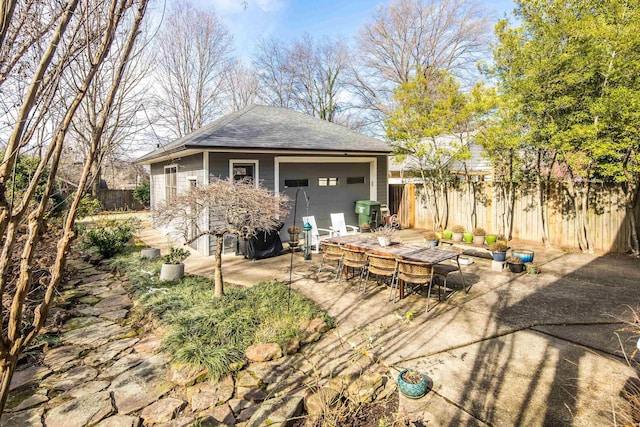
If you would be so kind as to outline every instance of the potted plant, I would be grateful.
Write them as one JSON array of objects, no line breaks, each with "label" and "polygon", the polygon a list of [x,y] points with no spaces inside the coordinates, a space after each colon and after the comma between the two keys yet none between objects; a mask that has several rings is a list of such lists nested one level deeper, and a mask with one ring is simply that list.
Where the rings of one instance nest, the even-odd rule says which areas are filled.
[{"label": "potted plant", "polygon": [[452,228],[452,237],[453,241],[457,242],[461,242],[463,238],[464,228],[463,226],[459,225],[454,225]]},{"label": "potted plant", "polygon": [[534,256],[534,251],[530,250],[519,250],[513,249],[511,253],[511,255],[517,257],[521,259],[523,263],[528,263],[533,262]]},{"label": "potted plant", "polygon": [[424,237],[425,241],[430,247],[434,247],[438,246],[439,240],[437,234],[433,231],[429,231],[425,233]]},{"label": "potted plant", "polygon": [[496,237],[496,242],[500,242],[505,244],[506,245],[508,244],[508,240],[505,235],[501,234],[498,234]]},{"label": "potted plant", "polygon": [[506,252],[508,248],[509,247],[505,244],[501,242],[496,242],[489,245],[489,250],[491,251],[492,255],[494,261],[501,261],[501,262],[505,261],[506,257]]},{"label": "potted plant", "polygon": [[174,281],[182,279],[184,276],[184,265],[183,261],[190,255],[189,251],[182,248],[177,248],[171,247],[169,254],[164,256],[164,262],[161,267],[160,278],[161,281]]},{"label": "potted plant", "polygon": [[526,270],[528,274],[533,274],[531,275],[539,274],[540,272],[540,267],[536,264],[531,262],[526,264]]},{"label": "potted plant", "polygon": [[374,236],[378,239],[379,244],[382,246],[388,246],[391,242],[392,237],[394,237],[398,230],[388,225],[384,225],[386,226],[380,227],[373,232]]},{"label": "potted plant", "polygon": [[496,242],[497,240],[497,235],[495,234],[486,234],[485,237],[485,243],[488,245],[490,245]]},{"label": "potted plant", "polygon": [[477,227],[473,229],[473,240],[472,238],[473,243],[479,245],[483,245],[485,240],[486,231],[485,229],[480,227]]},{"label": "potted plant", "polygon": [[141,249],[140,256],[141,258],[151,260],[155,259],[160,257],[160,249],[156,248],[150,248],[146,247],[146,248]]},{"label": "potted plant", "polygon": [[466,230],[463,234],[463,241],[466,243],[472,243],[473,241],[473,233],[471,232],[466,232]]},{"label": "potted plant", "polygon": [[428,389],[427,377],[418,371],[405,369],[398,374],[398,386],[401,392],[407,397],[413,399],[421,398],[427,393]]},{"label": "potted plant", "polygon": [[524,271],[524,264],[520,258],[513,256],[511,256],[506,259],[510,271],[514,273],[520,273]]},{"label": "potted plant", "polygon": [[453,234],[452,230],[448,230],[448,229],[443,231],[443,239],[451,240],[453,235]]},{"label": "potted plant", "polygon": [[289,244],[292,248],[293,247],[297,246],[299,242],[299,236],[301,231],[300,227],[292,225],[288,227],[287,231],[290,237]]}]

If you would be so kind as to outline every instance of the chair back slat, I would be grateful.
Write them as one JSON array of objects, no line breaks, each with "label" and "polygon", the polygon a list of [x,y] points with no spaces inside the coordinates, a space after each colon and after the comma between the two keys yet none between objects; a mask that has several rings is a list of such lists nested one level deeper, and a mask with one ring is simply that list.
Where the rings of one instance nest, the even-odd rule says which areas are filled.
[{"label": "chair back slat", "polygon": [[402,280],[412,283],[427,283],[431,281],[433,274],[433,264],[414,262],[399,260],[398,263],[398,277]]},{"label": "chair back slat", "polygon": [[395,257],[383,256],[372,254],[368,254],[369,270],[372,274],[381,275],[391,276],[396,272],[397,261]]},{"label": "chair back slat", "polygon": [[354,250],[347,248],[343,247],[341,248],[343,255],[343,262],[345,266],[359,268],[363,267],[367,265],[367,257],[366,252],[362,251]]}]

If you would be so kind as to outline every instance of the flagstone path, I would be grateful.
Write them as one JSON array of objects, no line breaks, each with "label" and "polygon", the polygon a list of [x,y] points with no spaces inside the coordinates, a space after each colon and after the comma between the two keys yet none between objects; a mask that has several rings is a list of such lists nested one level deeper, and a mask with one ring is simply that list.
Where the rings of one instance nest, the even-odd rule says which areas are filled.
[{"label": "flagstone path", "polygon": [[[168,357],[158,352],[161,331],[140,332],[135,329],[130,317],[133,303],[120,279],[79,260],[69,260],[70,267],[77,273],[61,291],[46,330],[59,331],[60,345],[44,352],[40,365],[18,367],[13,379],[7,407],[0,421],[1,426],[31,426],[64,427],[86,426],[115,427],[157,426],[222,425],[259,426],[267,419],[276,423],[300,415],[305,395],[309,396],[310,385],[319,385],[321,375],[325,384],[338,365],[344,365],[344,359],[337,358],[328,369],[325,354],[299,353],[277,361],[253,363],[234,377],[229,376],[217,383],[203,380],[206,373],[177,368],[171,365]],[[383,397],[395,392],[395,382],[386,380],[386,371],[374,363],[350,364],[347,374],[357,378],[366,371],[362,378],[374,385],[374,392]],[[320,375],[315,370],[322,363],[324,372]],[[55,324],[61,319],[68,319],[61,325]]]}]

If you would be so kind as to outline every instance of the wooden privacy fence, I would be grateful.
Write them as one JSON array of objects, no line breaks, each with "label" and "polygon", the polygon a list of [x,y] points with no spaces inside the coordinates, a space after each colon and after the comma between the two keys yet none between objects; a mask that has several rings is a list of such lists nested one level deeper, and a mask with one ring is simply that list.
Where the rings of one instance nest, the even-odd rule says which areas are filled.
[{"label": "wooden privacy fence", "polygon": [[146,208],[133,197],[133,190],[103,189],[98,192],[98,199],[102,205],[103,209],[108,211],[125,210],[143,210]]},{"label": "wooden privacy fence", "polygon": [[[597,184],[592,187],[588,219],[595,250],[626,253],[629,249],[628,238],[631,227],[631,221],[623,204],[624,195],[620,186]],[[475,183],[475,192],[468,183],[459,183],[448,191],[449,207],[448,228],[458,223],[470,231],[476,226],[484,228],[490,233],[500,234],[504,232],[502,212],[504,203],[501,197],[500,189],[494,183]],[[563,183],[553,183],[547,203],[550,241],[554,247],[578,248],[575,215]],[[543,234],[538,189],[535,184],[520,186],[516,193],[513,214],[512,237],[518,239],[542,242]],[[402,226],[429,229],[433,229],[433,221],[422,184],[403,184],[403,190],[394,189],[389,195],[400,195],[397,212]],[[636,218],[640,224],[640,213],[635,211]]]}]

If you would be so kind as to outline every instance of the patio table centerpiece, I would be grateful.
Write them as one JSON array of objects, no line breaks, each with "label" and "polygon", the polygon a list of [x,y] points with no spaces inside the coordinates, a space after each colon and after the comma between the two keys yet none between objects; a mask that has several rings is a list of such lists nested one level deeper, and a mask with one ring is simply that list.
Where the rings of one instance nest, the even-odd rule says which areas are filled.
[{"label": "patio table centerpiece", "polygon": [[391,240],[397,233],[397,229],[386,224],[385,226],[377,228],[373,233],[374,237],[377,238],[378,242],[381,246],[387,246],[391,244]]}]

